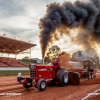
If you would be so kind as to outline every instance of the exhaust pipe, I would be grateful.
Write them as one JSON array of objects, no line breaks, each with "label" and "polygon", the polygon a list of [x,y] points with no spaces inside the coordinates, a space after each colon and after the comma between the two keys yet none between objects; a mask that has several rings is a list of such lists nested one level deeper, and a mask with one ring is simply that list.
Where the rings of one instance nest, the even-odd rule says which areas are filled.
[{"label": "exhaust pipe", "polygon": [[42,58],[42,63],[44,66],[44,58]]}]

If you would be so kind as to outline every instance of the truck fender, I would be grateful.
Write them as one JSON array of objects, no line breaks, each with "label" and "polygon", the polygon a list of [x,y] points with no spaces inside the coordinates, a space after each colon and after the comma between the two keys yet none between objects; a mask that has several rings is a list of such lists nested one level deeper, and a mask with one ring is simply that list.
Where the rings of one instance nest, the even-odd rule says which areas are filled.
[{"label": "truck fender", "polygon": [[69,72],[69,84],[74,85],[80,85],[80,76],[78,72]]}]

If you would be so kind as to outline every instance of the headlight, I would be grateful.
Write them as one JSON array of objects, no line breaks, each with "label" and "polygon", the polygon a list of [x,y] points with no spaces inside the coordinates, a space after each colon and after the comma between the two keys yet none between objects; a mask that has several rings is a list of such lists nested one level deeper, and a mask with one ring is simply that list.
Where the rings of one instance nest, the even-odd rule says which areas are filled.
[{"label": "headlight", "polygon": [[31,69],[35,69],[36,67],[36,65],[30,65],[29,68]]}]

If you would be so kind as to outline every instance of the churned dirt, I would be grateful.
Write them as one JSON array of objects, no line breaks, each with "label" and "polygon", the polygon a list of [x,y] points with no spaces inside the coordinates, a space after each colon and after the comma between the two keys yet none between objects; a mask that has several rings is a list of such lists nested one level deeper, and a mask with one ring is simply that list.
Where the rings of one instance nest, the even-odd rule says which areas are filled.
[{"label": "churned dirt", "polygon": [[[16,80],[17,76],[10,76],[0,77],[0,100],[96,100],[100,100],[100,94],[98,95],[92,95],[88,96],[88,98],[85,98],[85,97],[90,93],[92,93],[97,90],[100,89],[100,73],[97,73],[97,77],[93,79],[87,80],[89,79],[81,80],[81,84],[79,86],[75,86],[69,85],[65,87],[53,86],[47,86],[46,90],[41,92],[36,89],[37,88],[31,87],[30,89],[26,89],[21,85],[23,84],[17,84],[17,81]],[[20,93],[20,95],[11,95],[14,93]],[[8,93],[13,93],[11,94],[6,94]],[[98,93],[100,92],[99,90]],[[25,77],[27,77],[26,75]]]}]

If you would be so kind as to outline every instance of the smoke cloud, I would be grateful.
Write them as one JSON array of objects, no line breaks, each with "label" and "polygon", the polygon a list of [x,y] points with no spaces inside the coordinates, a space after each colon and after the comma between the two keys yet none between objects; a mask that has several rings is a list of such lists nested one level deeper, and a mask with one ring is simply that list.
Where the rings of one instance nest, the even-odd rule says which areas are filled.
[{"label": "smoke cloud", "polygon": [[[42,52],[42,57],[44,57],[45,53],[45,52],[50,44],[51,42],[52,44],[54,40],[58,40],[64,35],[69,35],[72,41],[83,46],[83,47],[87,48],[89,47],[90,49],[92,45],[93,48],[93,43],[100,43],[100,1],[98,0],[90,0],[90,2],[75,1],[74,3],[69,2],[65,2],[62,4],[57,3],[55,2],[48,5],[47,4],[47,9],[46,13],[43,18],[40,19],[39,27],[40,29],[40,41]],[[77,29],[77,35],[74,37],[73,38],[74,33],[70,34],[70,31],[73,29]]]}]

